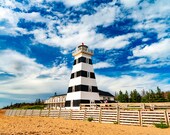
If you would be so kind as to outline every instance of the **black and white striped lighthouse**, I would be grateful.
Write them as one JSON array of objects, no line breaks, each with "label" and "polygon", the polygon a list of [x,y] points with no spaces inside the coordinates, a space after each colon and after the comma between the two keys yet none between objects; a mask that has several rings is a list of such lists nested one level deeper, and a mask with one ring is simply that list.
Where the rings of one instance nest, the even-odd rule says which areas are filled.
[{"label": "black and white striped lighthouse", "polygon": [[82,103],[96,103],[100,101],[98,90],[97,86],[94,72],[92,62],[91,57],[93,54],[93,52],[87,48],[89,47],[87,46],[82,43],[82,45],[79,45],[73,53],[72,55],[75,57],[74,63],[73,67],[69,84],[69,86],[66,98],[65,107],[69,109],[79,109],[79,105]]}]

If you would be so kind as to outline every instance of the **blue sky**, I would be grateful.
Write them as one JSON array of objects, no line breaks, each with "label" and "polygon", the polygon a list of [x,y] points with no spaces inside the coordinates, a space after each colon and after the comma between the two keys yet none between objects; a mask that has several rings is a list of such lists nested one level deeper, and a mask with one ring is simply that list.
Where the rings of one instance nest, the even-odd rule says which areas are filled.
[{"label": "blue sky", "polygon": [[76,1],[68,0],[0,0],[0,107],[4,106],[11,103],[20,102],[29,102],[33,101],[37,98],[46,99],[55,92],[59,94],[67,91],[73,61],[72,52],[77,46],[83,42],[88,45],[90,49],[94,50],[93,62],[96,75],[97,82],[99,89],[105,90],[114,94],[116,91],[123,90],[121,91],[137,89],[139,92],[143,89],[147,90],[154,89],[158,86],[165,91],[170,90],[170,13],[170,4],[168,0],[74,0]]}]

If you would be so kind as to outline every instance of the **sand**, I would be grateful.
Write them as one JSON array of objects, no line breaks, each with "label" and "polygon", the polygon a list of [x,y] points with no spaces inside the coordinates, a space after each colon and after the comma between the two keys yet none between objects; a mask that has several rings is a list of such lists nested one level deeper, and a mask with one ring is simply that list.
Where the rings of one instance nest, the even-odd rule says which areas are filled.
[{"label": "sand", "polygon": [[8,117],[3,115],[4,111],[0,110],[0,135],[170,135],[170,128],[166,129],[161,129],[153,127],[149,127],[131,126],[122,125],[98,123],[85,121],[70,120],[66,120],[59,118],[39,117]]}]

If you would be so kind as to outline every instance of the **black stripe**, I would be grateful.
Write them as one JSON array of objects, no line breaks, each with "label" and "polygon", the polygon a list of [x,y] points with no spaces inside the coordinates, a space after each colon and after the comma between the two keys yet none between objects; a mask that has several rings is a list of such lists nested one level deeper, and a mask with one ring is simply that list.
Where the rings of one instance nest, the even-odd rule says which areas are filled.
[{"label": "black stripe", "polygon": [[[90,100],[80,99],[78,100],[73,100],[73,107],[79,107],[81,103],[82,105],[84,103],[85,104],[89,104],[90,102]],[[71,101],[70,100],[68,101],[65,102],[65,107],[71,107]],[[100,101],[99,100],[95,100],[95,103],[100,103]]]},{"label": "black stripe", "polygon": [[66,101],[65,103],[65,107],[70,107],[71,105],[71,101]]},{"label": "black stripe", "polygon": [[90,78],[95,79],[95,74],[92,72],[88,72],[83,70],[79,70],[81,71],[78,71],[74,73],[72,73],[70,79],[75,78],[80,76],[85,77],[86,77]]},{"label": "black stripe", "polygon": [[82,62],[83,63],[87,63],[87,58],[88,60],[88,64],[91,64],[92,66],[92,60],[85,57],[81,57],[79,58],[75,60],[74,59],[74,64],[72,65],[75,65]]},{"label": "black stripe", "polygon": [[[68,89],[68,93],[79,91],[84,91],[88,92],[89,91],[90,92],[90,87],[87,85],[78,85],[74,86],[74,90],[73,87],[69,87]],[[98,92],[98,88],[95,86],[91,86],[92,91],[91,92]]]},{"label": "black stripe", "polygon": [[74,107],[78,106],[82,103],[90,103],[90,100],[86,100],[80,99],[82,100],[73,100],[73,105]]}]

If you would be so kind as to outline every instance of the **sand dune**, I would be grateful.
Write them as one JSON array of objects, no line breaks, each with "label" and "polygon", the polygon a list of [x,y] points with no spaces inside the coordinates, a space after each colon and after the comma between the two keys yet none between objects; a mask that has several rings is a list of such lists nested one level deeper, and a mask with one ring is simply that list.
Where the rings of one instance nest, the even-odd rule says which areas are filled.
[{"label": "sand dune", "polygon": [[0,111],[0,135],[169,135],[170,133],[170,128],[166,129],[160,129],[153,127],[149,127],[129,126],[122,125],[108,124],[103,124],[85,121],[63,120],[65,119],[57,118],[36,117],[7,117],[3,115],[4,111]]}]

